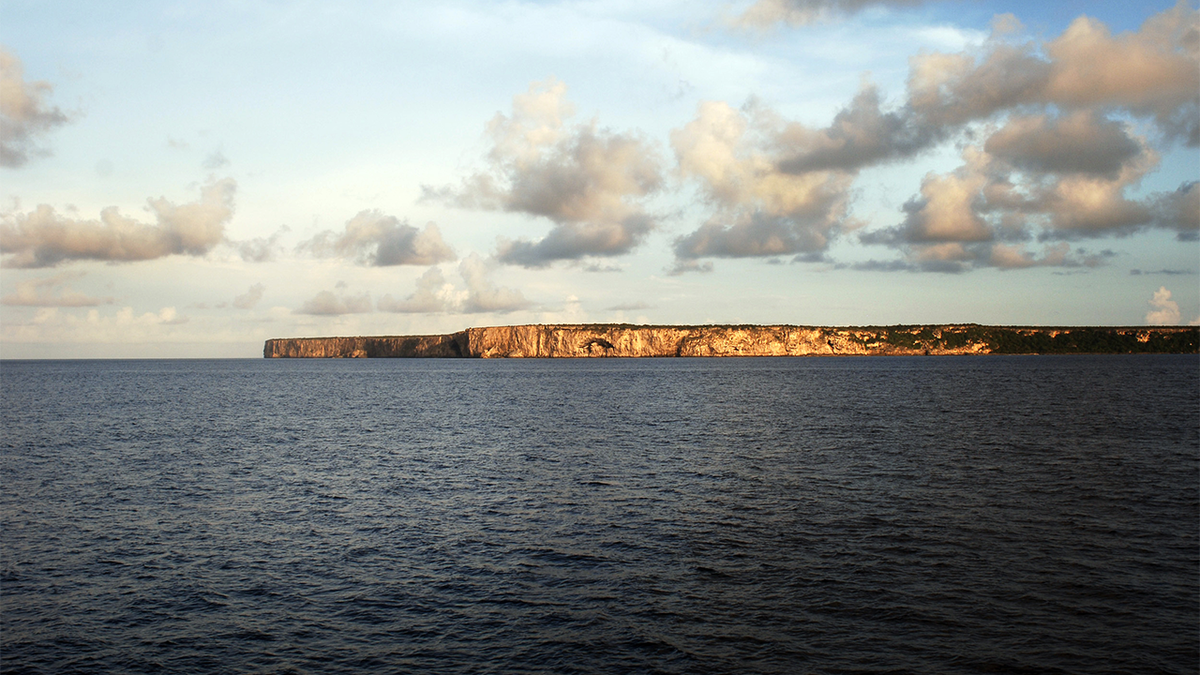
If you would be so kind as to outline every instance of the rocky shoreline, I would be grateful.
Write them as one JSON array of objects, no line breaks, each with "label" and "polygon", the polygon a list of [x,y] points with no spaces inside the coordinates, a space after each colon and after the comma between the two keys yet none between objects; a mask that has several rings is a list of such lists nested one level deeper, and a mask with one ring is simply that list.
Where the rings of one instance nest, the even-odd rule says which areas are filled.
[{"label": "rocky shoreline", "polygon": [[451,334],[422,336],[378,336],[268,339],[264,346],[264,358],[567,358],[590,357],[687,357],[879,355],[1200,353],[1200,327],[1009,327],[968,324],[945,325],[838,327],[769,326],[644,326],[621,324],[591,324],[583,325],[523,325],[471,328]]}]

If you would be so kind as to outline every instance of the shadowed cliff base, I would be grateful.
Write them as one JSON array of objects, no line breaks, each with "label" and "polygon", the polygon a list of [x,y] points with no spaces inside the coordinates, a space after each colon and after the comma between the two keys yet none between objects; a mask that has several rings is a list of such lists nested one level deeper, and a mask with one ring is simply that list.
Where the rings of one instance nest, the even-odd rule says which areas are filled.
[{"label": "shadowed cliff base", "polygon": [[716,357],[743,356],[1035,354],[1200,353],[1200,327],[1004,327],[969,324],[946,325],[839,327],[768,326],[642,326],[623,324],[590,324],[582,325],[526,325],[471,328],[447,335],[307,338],[278,338],[265,341],[265,358],[564,358],[587,357]]}]

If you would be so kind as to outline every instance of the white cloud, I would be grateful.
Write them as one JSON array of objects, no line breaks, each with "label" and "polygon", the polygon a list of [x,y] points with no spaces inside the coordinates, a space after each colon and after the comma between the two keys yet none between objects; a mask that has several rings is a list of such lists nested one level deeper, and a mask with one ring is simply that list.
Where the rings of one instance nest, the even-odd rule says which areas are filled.
[{"label": "white cloud", "polygon": [[1146,323],[1152,325],[1176,325],[1180,323],[1181,315],[1178,303],[1171,299],[1171,292],[1164,287],[1159,288],[1148,303],[1152,308],[1145,316]]}]

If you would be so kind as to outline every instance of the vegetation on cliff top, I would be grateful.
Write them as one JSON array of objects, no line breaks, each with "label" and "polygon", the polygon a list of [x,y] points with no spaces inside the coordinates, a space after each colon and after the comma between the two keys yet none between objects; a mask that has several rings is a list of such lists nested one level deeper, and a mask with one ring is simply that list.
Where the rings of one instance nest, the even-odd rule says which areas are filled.
[{"label": "vegetation on cliff top", "polygon": [[855,330],[868,334],[856,336],[863,345],[883,344],[903,349],[960,349],[972,344],[986,344],[988,352],[998,354],[1056,354],[1179,353],[1200,353],[1200,328],[1189,327],[1172,329],[1122,327],[1078,327],[1060,328],[1038,327],[1002,327],[968,324],[947,326],[904,326],[866,327]]}]

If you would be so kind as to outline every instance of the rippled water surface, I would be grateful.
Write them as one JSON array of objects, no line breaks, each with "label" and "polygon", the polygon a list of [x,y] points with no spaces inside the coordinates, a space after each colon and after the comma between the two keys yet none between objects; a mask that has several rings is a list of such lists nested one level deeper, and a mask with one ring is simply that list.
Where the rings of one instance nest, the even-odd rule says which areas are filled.
[{"label": "rippled water surface", "polygon": [[1197,672],[1200,616],[1200,361],[1195,356],[989,357],[598,360],[348,360],[3,362],[0,440],[0,667],[5,673],[124,672],[724,673],[985,672],[1065,673]]}]

